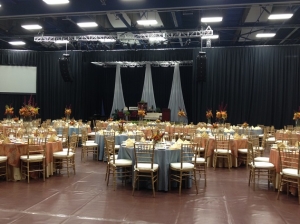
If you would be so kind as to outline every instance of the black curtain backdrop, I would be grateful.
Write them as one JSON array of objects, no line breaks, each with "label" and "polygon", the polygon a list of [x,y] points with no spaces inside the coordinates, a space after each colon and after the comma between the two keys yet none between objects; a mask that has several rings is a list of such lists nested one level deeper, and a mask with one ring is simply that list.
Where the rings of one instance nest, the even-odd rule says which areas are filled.
[{"label": "black curtain backdrop", "polygon": [[[215,113],[221,103],[227,104],[228,118],[228,122],[235,124],[246,122],[252,125],[262,124],[267,125],[273,125],[277,128],[281,128],[285,125],[289,124],[293,124],[293,114],[300,104],[299,97],[300,93],[299,88],[299,56],[300,50],[299,46],[287,46],[277,47],[264,47],[219,48],[204,49],[207,57],[207,78],[205,83],[197,83],[196,80],[197,73],[195,64],[197,60],[194,60],[194,66],[193,78],[194,82],[193,89],[195,96],[193,99],[193,111],[197,111],[194,115],[193,120],[205,120],[205,110],[212,109],[215,116]],[[200,49],[195,49],[193,58],[196,58]]]},{"label": "black curtain backdrop", "polygon": [[[300,107],[299,74],[299,46],[266,46],[258,47],[214,48],[203,49],[207,56],[207,73],[206,82],[197,82],[196,58],[200,49],[163,50],[125,51],[96,51],[92,52],[70,51],[71,74],[74,81],[70,83],[64,82],[60,74],[58,60],[66,52],[43,52],[0,50],[0,65],[11,65],[37,66],[37,92],[34,96],[37,103],[40,108],[40,116],[43,120],[61,118],[64,114],[65,105],[71,105],[73,118],[86,120],[95,113],[104,113],[107,117],[111,110],[113,97],[115,77],[115,67],[105,68],[90,63],[96,61],[106,62],[111,61],[167,61],[194,60],[193,67],[180,67],[182,89],[189,121],[196,123],[200,121],[206,121],[205,114],[206,109],[212,109],[214,113],[222,102],[228,105],[228,122],[235,124],[246,121],[251,125],[261,124],[274,126],[281,129],[284,125],[293,124],[293,113]],[[140,100],[144,79],[145,67],[139,68],[121,68],[121,77],[123,84],[124,101],[127,106],[133,106]],[[168,106],[174,68],[152,67],[153,85],[157,107],[164,108]],[[11,104],[15,109],[16,115],[23,104],[24,98],[28,99],[30,95],[16,94],[0,94],[0,112],[2,107],[4,118],[4,108],[6,104]]]}]

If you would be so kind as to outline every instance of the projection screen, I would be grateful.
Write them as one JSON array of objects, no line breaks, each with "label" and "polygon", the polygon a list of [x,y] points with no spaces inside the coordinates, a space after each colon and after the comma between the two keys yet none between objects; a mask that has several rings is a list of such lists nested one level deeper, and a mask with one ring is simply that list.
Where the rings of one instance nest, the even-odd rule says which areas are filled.
[{"label": "projection screen", "polygon": [[6,66],[0,65],[0,92],[3,93],[36,93],[36,75],[37,69],[36,67],[26,66]]}]

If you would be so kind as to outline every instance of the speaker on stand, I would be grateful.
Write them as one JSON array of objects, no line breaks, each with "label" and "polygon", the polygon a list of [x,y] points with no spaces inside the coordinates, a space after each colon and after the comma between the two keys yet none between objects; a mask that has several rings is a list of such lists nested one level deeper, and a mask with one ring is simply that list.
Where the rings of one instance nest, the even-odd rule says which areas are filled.
[{"label": "speaker on stand", "polygon": [[73,80],[71,76],[71,71],[70,66],[69,55],[64,55],[64,57],[63,58],[59,58],[59,64],[60,72],[62,77],[65,82],[73,82]]},{"label": "speaker on stand", "polygon": [[200,82],[205,82],[206,80],[206,53],[204,52],[199,52],[199,55],[197,57],[197,81]]}]

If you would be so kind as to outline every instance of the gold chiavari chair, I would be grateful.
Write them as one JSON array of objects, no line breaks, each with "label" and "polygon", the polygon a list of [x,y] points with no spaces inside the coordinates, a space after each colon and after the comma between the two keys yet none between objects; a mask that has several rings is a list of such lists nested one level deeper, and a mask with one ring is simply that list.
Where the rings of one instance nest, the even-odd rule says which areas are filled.
[{"label": "gold chiavari chair", "polygon": [[232,163],[232,153],[230,147],[230,136],[226,135],[219,135],[215,137],[216,143],[216,147],[214,150],[213,159],[213,163],[214,169],[216,168],[217,164],[217,160],[218,158],[223,159],[227,159],[229,171],[231,169]]},{"label": "gold chiavari chair", "polygon": [[291,188],[295,188],[297,189],[298,197],[298,202],[300,205],[300,150],[297,146],[293,148],[289,147],[282,146],[278,148],[280,163],[280,183],[278,188],[277,199],[278,201],[280,194],[280,193],[283,189],[283,186],[287,185],[286,186],[287,195],[289,195],[290,191]]},{"label": "gold chiavari chair", "polygon": [[258,181],[264,178],[266,179],[268,184],[268,188],[270,187],[270,183],[274,183],[275,181],[275,165],[269,162],[256,162],[255,159],[255,151],[254,153],[252,142],[248,141],[248,152],[250,159],[251,163],[248,165],[250,166],[249,177],[248,186],[250,186],[251,181],[253,184],[253,190],[255,190],[256,180],[257,179]]},{"label": "gold chiavari chair", "polygon": [[46,170],[45,157],[46,143],[46,139],[44,138],[28,138],[28,141],[26,147],[26,155],[21,155],[20,158],[20,162],[21,174],[26,177],[27,177],[27,181],[29,184],[30,180],[30,175],[38,174],[39,176],[42,175],[43,177],[44,182],[45,180]]},{"label": "gold chiavari chair", "polygon": [[193,179],[196,190],[197,195],[198,193],[198,188],[196,176],[196,170],[195,166],[196,162],[196,158],[195,153],[196,155],[199,150],[198,149],[198,144],[196,143],[192,143],[188,144],[181,144],[180,157],[180,162],[178,162],[170,163],[169,180],[169,190],[171,190],[171,185],[172,181],[178,182],[179,184],[179,195],[181,195],[182,183],[183,178],[188,178]]}]

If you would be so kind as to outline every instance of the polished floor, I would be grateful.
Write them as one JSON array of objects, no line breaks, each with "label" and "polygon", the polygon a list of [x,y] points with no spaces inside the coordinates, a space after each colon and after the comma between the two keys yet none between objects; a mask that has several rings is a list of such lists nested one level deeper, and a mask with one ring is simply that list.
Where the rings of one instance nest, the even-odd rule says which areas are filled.
[{"label": "polished floor", "polygon": [[182,190],[182,195],[178,196],[178,189],[173,189],[169,192],[157,192],[156,198],[152,198],[152,190],[141,189],[132,196],[130,185],[124,186],[119,182],[115,192],[110,184],[107,188],[104,180],[106,164],[99,161],[93,161],[90,157],[84,164],[77,156],[77,173],[68,178],[65,174],[52,176],[44,182],[40,179],[31,181],[29,185],[24,181],[10,182],[0,181],[0,224],[13,223],[70,223],[74,224],[81,223],[140,223],[144,224],[153,223],[179,224],[184,223],[197,223],[218,224],[227,223],[231,224],[266,223],[279,224],[300,223],[300,208],[297,197],[290,195],[282,194],[280,200],[276,200],[276,193],[273,188],[269,189],[264,182],[258,184],[255,191],[247,185],[248,172],[245,167],[234,168],[230,170],[223,168],[218,168],[214,171],[211,167],[208,171],[207,187],[204,187],[203,180],[199,181],[199,194],[195,195],[195,188]]}]

